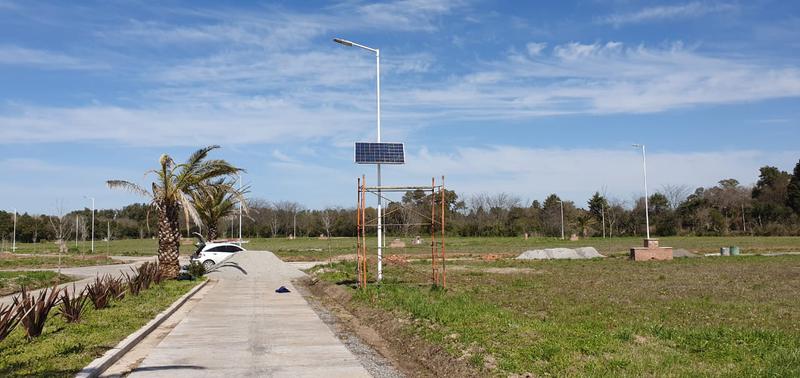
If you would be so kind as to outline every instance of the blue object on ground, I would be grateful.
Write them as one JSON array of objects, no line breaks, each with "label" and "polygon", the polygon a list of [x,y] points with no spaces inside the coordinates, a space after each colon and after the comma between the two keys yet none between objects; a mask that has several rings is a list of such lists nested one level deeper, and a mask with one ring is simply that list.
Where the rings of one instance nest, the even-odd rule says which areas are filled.
[{"label": "blue object on ground", "polygon": [[277,293],[288,293],[291,291],[284,286],[282,286],[274,291]]}]

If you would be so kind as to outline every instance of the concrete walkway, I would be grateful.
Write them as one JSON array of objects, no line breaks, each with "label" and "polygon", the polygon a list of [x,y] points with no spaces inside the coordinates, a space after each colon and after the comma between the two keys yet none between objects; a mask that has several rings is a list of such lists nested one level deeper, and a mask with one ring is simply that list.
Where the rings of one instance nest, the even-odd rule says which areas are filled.
[{"label": "concrete walkway", "polygon": [[[304,273],[277,258],[271,252],[245,251],[237,254],[208,276],[220,280],[186,315],[164,339],[155,347],[132,373],[132,377],[244,377],[369,377],[368,372],[351,352],[341,343],[291,284],[292,279],[302,277]],[[289,288],[291,293],[279,294],[274,292],[280,285]]]}]

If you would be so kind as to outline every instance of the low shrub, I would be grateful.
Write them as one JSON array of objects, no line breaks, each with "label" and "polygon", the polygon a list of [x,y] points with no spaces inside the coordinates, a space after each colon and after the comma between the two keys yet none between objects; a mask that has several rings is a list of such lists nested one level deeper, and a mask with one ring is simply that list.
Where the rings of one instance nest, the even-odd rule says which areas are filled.
[{"label": "low shrub", "polygon": [[205,267],[200,263],[196,261],[192,261],[189,265],[187,270],[190,275],[195,278],[198,278],[203,276],[206,272]]},{"label": "low shrub", "polygon": [[37,296],[33,296],[24,289],[19,296],[14,297],[14,303],[17,308],[17,312],[20,317],[20,322],[25,329],[28,339],[32,339],[40,335],[50,312],[58,303],[61,290],[54,286],[53,288],[41,290]]},{"label": "low shrub", "polygon": [[68,290],[65,289],[62,294],[60,303],[59,312],[67,323],[76,323],[80,321],[89,299],[84,290],[78,293],[73,283],[72,295]]},{"label": "low shrub", "polygon": [[21,319],[15,305],[6,305],[0,304],[0,341],[6,338],[17,325]]},{"label": "low shrub", "polygon": [[107,274],[104,279],[108,288],[110,296],[115,300],[124,298],[126,291],[126,285],[122,277],[115,278]]},{"label": "low shrub", "polygon": [[102,309],[108,306],[109,302],[111,298],[111,293],[106,280],[96,277],[95,281],[86,286],[86,293],[92,302],[95,309]]},{"label": "low shrub", "polygon": [[135,274],[132,276],[126,272],[124,273],[125,277],[125,281],[127,285],[127,289],[130,294],[134,296],[138,296],[141,291],[143,287],[143,278],[141,275]]}]

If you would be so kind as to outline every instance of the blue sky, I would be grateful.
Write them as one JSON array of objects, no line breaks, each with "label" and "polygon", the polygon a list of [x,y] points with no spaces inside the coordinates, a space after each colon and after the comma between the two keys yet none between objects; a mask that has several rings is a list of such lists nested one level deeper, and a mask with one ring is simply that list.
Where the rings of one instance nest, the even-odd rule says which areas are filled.
[{"label": "blue sky", "polygon": [[120,178],[147,184],[144,172],[156,166],[159,154],[166,152],[180,160],[201,145],[222,144],[216,155],[246,168],[253,196],[271,200],[294,200],[312,207],[353,205],[355,179],[364,173],[374,182],[374,167],[353,165],[352,142],[375,139],[374,57],[367,52],[331,42],[338,36],[381,49],[383,140],[407,143],[407,165],[384,168],[384,182],[391,185],[428,183],[433,176],[447,175],[447,185],[461,194],[508,192],[527,202],[554,193],[583,205],[595,189],[626,202],[641,192],[640,156],[631,143],[647,144],[650,190],[674,183],[705,187],[729,176],[752,185],[759,167],[768,164],[790,170],[800,157],[800,3],[793,1],[697,1],[675,2],[631,1],[521,2],[410,0],[379,2],[267,2],[165,1],[39,2],[0,0],[0,178],[0,208],[52,213],[58,201],[69,209],[88,205],[83,195],[96,197],[100,208],[116,207],[142,199],[105,188],[105,179]]}]

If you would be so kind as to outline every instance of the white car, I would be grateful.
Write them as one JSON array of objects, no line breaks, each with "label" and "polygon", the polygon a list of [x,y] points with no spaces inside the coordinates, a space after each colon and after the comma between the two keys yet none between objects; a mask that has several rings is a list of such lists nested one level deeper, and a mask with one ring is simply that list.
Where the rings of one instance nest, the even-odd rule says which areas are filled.
[{"label": "white car", "polygon": [[202,264],[207,271],[223,261],[233,256],[234,253],[244,251],[246,250],[237,244],[226,242],[207,242],[199,235],[195,233],[198,238],[197,249],[195,253],[191,257],[191,262],[198,262]]}]

